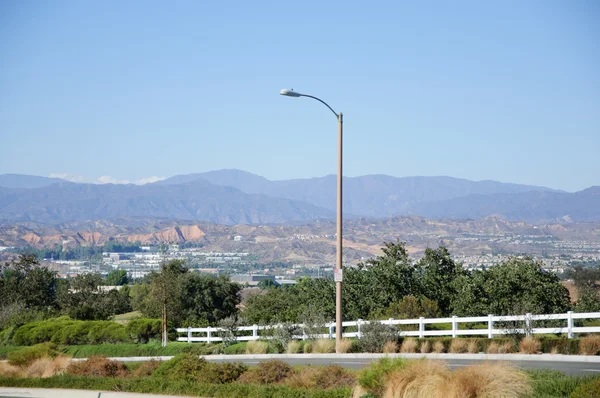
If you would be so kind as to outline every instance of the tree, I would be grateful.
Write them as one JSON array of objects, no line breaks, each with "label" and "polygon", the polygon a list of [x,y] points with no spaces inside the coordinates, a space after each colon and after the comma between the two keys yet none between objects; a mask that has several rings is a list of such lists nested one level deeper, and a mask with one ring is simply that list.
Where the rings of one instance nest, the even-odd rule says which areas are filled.
[{"label": "tree", "polygon": [[125,288],[122,293],[116,290],[106,291],[102,290],[103,280],[99,274],[91,273],[78,275],[65,286],[60,289],[60,303],[62,310],[68,314],[71,318],[81,320],[107,320],[113,315],[130,311],[131,307],[129,299],[129,290]]},{"label": "tree", "polygon": [[112,270],[107,276],[105,280],[105,284],[109,286],[122,286],[128,284],[129,282],[127,271],[123,270]]},{"label": "tree", "polygon": [[440,311],[443,316],[451,315],[451,311],[450,307],[452,298],[456,296],[456,287],[454,283],[455,279],[463,273],[462,268],[453,261],[448,250],[444,247],[440,247],[436,250],[427,248],[424,255],[417,264],[420,276],[421,293],[433,300],[437,301]]},{"label": "tree", "polygon": [[188,272],[183,260],[173,260],[161,265],[161,273],[154,276],[151,285],[150,294],[158,299],[162,311],[162,344],[164,348],[167,344],[168,340],[168,332],[167,325],[169,313],[176,313],[180,303],[178,300],[180,292],[180,285],[179,281],[180,277]]},{"label": "tree", "polygon": [[259,281],[257,287],[261,289],[266,290],[274,288],[277,288],[279,285],[271,279],[263,279]]},{"label": "tree", "polygon": [[570,307],[568,290],[560,284],[556,275],[543,270],[540,263],[529,258],[521,259],[513,258],[502,264],[494,266],[485,271],[477,271],[457,278],[455,287],[457,292],[452,301],[451,306],[455,315],[484,315],[488,314],[503,315],[532,313],[542,314],[566,312]]}]

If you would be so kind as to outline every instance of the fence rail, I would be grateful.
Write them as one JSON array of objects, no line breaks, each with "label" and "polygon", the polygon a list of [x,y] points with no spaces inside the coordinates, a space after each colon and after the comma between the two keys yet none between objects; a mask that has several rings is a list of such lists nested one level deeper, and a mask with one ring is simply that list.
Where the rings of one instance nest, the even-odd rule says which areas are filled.
[{"label": "fence rail", "polygon": [[[391,319],[380,321],[374,321],[387,325],[413,325],[418,326],[418,330],[398,330],[399,336],[408,336],[421,338],[431,336],[486,336],[491,339],[495,336],[513,333],[529,334],[566,334],[568,338],[573,338],[576,333],[600,333],[600,326],[575,326],[575,320],[586,319],[600,319],[600,312],[588,313],[577,313],[570,311],[563,314],[555,314],[535,315],[529,314],[521,315],[499,316],[458,317],[454,316],[446,318]],[[176,328],[177,333],[185,333],[185,336],[179,336],[176,340],[186,342],[216,342],[223,341],[222,334],[228,331],[224,328],[206,327],[204,328]],[[276,325],[264,326],[255,325],[237,327],[235,341],[246,341],[270,338],[267,334],[259,335],[261,331],[270,331],[284,325]],[[342,323],[342,328],[354,327],[356,331],[343,332],[343,337],[354,337],[361,338],[361,326],[373,322],[360,319],[356,321],[347,321]],[[335,338],[335,322],[324,324],[323,329],[327,329],[328,333],[314,335],[310,337],[327,338],[331,339]],[[450,324],[451,328],[447,330],[427,330],[426,325]],[[300,335],[293,336],[297,339],[308,339],[304,324],[297,324],[292,326],[304,332]],[[480,324],[479,327],[467,326],[472,328],[459,328],[459,324]],[[541,325],[542,327],[535,327],[535,322],[552,323],[558,326]],[[562,325],[557,325],[560,320],[567,321]],[[505,325],[508,321],[513,325]],[[196,334],[204,334],[200,336]]]}]

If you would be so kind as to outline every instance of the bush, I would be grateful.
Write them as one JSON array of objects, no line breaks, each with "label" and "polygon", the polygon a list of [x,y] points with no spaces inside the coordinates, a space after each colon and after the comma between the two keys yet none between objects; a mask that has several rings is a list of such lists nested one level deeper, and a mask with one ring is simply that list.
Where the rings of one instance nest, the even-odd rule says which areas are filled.
[{"label": "bush", "polygon": [[373,321],[367,324],[361,325],[361,339],[356,342],[361,352],[371,352],[373,353],[382,352],[386,342],[391,341],[397,342],[398,338],[398,332],[394,327]]},{"label": "bush", "polygon": [[238,381],[242,383],[259,384],[273,384],[277,383],[291,375],[292,371],[291,367],[287,363],[277,360],[272,360],[268,361],[261,361],[256,367],[246,371],[246,372],[241,375]]},{"label": "bush", "polygon": [[161,364],[159,361],[154,360],[150,360],[150,361],[145,362],[140,366],[133,372],[133,376],[138,377],[145,377],[152,376],[152,375]]},{"label": "bush", "polygon": [[247,346],[247,342],[240,342],[231,345],[227,347],[224,347],[223,352],[225,354],[229,355],[242,354],[246,353]]},{"label": "bush", "polygon": [[162,321],[159,319],[139,318],[137,319],[130,320],[126,326],[126,330],[129,336],[134,342],[143,344],[147,343],[152,339],[161,339],[161,333]]},{"label": "bush", "polygon": [[63,374],[66,370],[70,363],[70,359],[63,357],[59,356],[52,359],[48,357],[40,358],[34,361],[24,370],[23,375],[25,377],[33,377],[44,378],[51,377],[57,375]]},{"label": "bush", "polygon": [[57,356],[56,345],[49,343],[45,343],[27,347],[26,347],[16,351],[13,351],[8,354],[8,358],[9,364],[15,366],[19,366],[23,367],[28,365],[34,361],[41,358],[48,357],[52,358]]},{"label": "bush", "polygon": [[52,342],[56,344],[69,345],[95,344],[106,343],[120,343],[129,341],[128,335],[124,326],[111,321],[78,321],[72,320],[67,317],[62,317],[37,322],[33,322],[23,325],[17,329],[12,337],[12,343],[16,345],[27,346],[47,342]]},{"label": "bush", "polygon": [[580,354],[585,355],[596,355],[600,354],[600,335],[588,335],[581,339],[579,344]]},{"label": "bush", "polygon": [[231,383],[238,380],[239,377],[248,369],[246,365],[239,363],[233,363],[227,362],[222,364],[210,363],[206,363],[206,364],[201,376],[196,380],[201,383],[224,384]]},{"label": "bush", "polygon": [[368,367],[361,370],[358,376],[358,384],[369,393],[373,394],[380,397],[383,393],[385,386],[385,379],[390,372],[394,370],[403,368],[406,364],[404,360],[400,358],[396,358],[392,359],[388,358],[383,358],[378,361],[373,363]]},{"label": "bush", "polygon": [[67,368],[67,373],[76,376],[90,376],[113,377],[125,377],[129,375],[130,371],[124,363],[116,361],[110,360],[104,357],[96,356],[97,357],[92,357],[84,361],[72,362]]},{"label": "bush", "polygon": [[191,381],[195,381],[201,378],[203,370],[205,369],[207,363],[205,359],[190,353],[183,353],[177,355],[169,361],[164,362],[154,371],[153,376],[158,377],[177,380],[178,379],[182,379]]},{"label": "bush", "polygon": [[595,379],[585,382],[579,385],[568,398],[600,398],[600,378],[595,378]]},{"label": "bush", "polygon": [[354,385],[356,380],[354,374],[345,370],[340,365],[327,365],[329,366],[319,367],[306,366],[297,371],[292,373],[290,376],[283,380],[283,383],[291,387],[298,388],[321,389],[327,389],[345,387],[350,387]]},{"label": "bush", "polygon": [[585,379],[579,377],[567,376],[559,371],[539,370],[527,371],[530,378],[534,391],[531,397],[569,397]]}]

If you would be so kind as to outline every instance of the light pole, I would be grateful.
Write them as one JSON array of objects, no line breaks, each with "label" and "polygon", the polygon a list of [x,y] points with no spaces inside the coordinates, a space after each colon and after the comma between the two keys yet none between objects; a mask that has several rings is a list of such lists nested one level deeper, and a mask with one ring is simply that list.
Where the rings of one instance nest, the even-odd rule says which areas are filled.
[{"label": "light pole", "polygon": [[343,125],[343,117],[342,113],[336,113],[327,103],[316,97],[309,95],[299,93],[289,89],[284,89],[280,91],[281,95],[292,97],[306,97],[314,99],[320,102],[329,108],[336,117],[338,121],[338,162],[337,185],[337,206],[336,229],[337,244],[336,245],[336,270],[335,274],[336,290],[336,353],[340,353],[340,344],[342,337],[342,246],[342,169]]}]

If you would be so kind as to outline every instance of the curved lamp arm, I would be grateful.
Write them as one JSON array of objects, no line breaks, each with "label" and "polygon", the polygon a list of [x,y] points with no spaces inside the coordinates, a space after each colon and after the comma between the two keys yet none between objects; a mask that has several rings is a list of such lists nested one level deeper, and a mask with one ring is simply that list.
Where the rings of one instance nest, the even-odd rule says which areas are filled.
[{"label": "curved lamp arm", "polygon": [[336,117],[337,118],[339,118],[339,114],[334,111],[327,103],[320,99],[316,97],[310,95],[300,94],[300,96],[311,98],[316,100],[320,102],[329,108]]},{"label": "curved lamp arm", "polygon": [[314,99],[320,102],[329,108],[335,116],[339,119],[341,114],[339,114],[333,110],[334,109],[327,104],[327,103],[320,99],[314,96],[303,94],[296,92],[292,89],[284,89],[280,91],[281,96],[282,95],[292,97],[306,97]]}]

